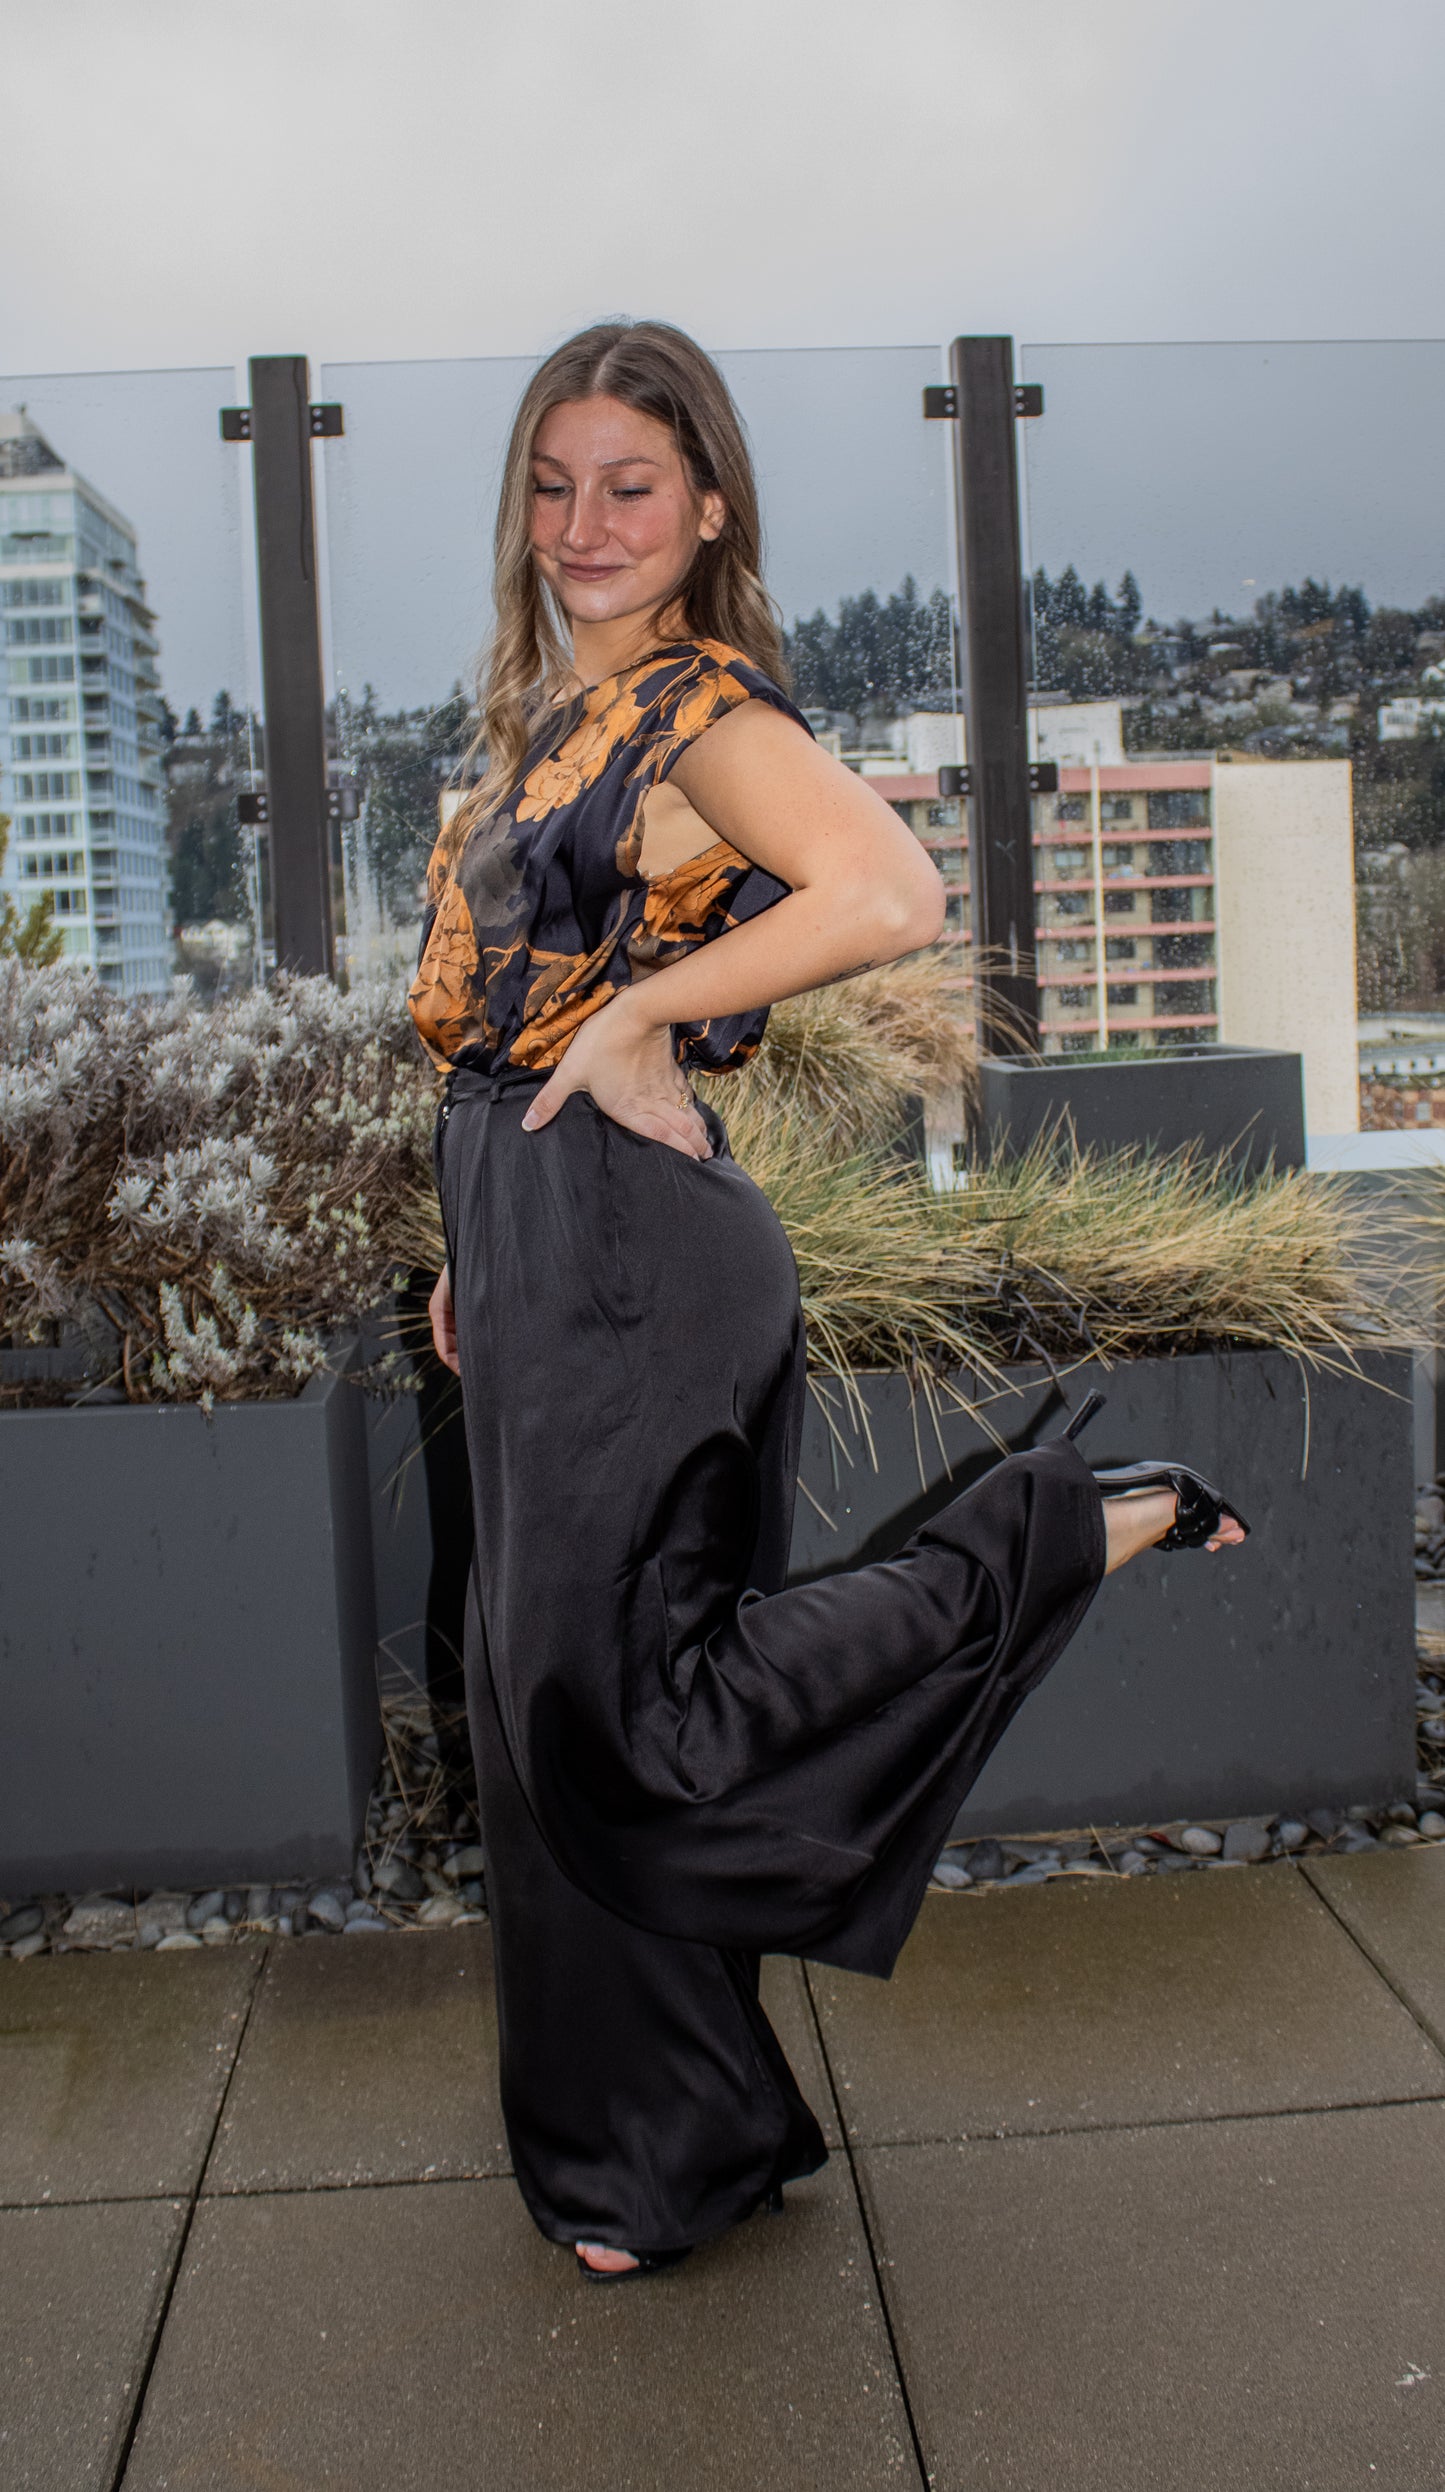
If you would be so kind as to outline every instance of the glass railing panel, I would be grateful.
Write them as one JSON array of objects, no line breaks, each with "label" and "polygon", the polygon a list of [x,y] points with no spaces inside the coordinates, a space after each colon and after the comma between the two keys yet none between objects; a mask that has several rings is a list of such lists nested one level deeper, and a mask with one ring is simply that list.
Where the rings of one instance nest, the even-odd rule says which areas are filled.
[{"label": "glass railing panel", "polygon": [[415,955],[425,866],[436,836],[439,802],[460,768],[473,731],[472,696],[488,621],[492,534],[502,465],[515,404],[534,366],[522,358],[328,365],[321,374],[321,395],[342,405],[345,432],[324,444],[324,530],[337,767],[357,790],[359,813],[345,828],[345,931],[337,946],[343,963],[370,974],[402,974]]},{"label": "glass railing panel", "polygon": [[219,436],[219,409],[236,398],[233,372],[222,369],[0,376],[0,810],[9,819],[3,881],[24,914],[46,903],[65,957],[92,968],[118,993],[162,993],[178,968],[190,972],[205,995],[251,980],[258,962],[255,840],[239,825],[237,799],[261,764],[249,685],[241,562],[242,454]]},{"label": "glass railing panel", "polygon": [[[1445,518],[1438,493],[1439,443],[1445,435],[1445,343],[1024,347],[1019,377],[1044,385],[1045,415],[1024,425],[1027,568],[1031,575],[1034,753],[1061,764],[1062,790],[1035,805],[1046,1051],[1075,1053],[1269,1037],[1305,1048],[1308,1115],[1316,1132],[1353,1118],[1342,1031],[1353,1045],[1349,925],[1358,901],[1360,1006],[1382,1014],[1445,1004],[1445,744]],[[1276,927],[1275,975],[1266,974],[1260,927]]]},{"label": "glass railing panel", "polygon": [[[475,727],[469,707],[489,622],[491,538],[506,442],[530,362],[498,360],[327,366],[320,393],[344,406],[345,434],[324,444],[324,504],[337,764],[359,789],[359,816],[347,833],[347,956],[355,965],[399,972],[416,946],[423,871],[442,801]],[[739,352],[719,357],[753,443],[763,509],[769,582],[783,615],[798,699],[818,733],[854,767],[870,773],[922,835],[944,839],[950,853],[956,925],[962,918],[961,832],[956,801],[939,806],[937,763],[959,757],[948,584],[951,576],[947,427],[923,422],[921,390],[941,377],[937,349]]]}]

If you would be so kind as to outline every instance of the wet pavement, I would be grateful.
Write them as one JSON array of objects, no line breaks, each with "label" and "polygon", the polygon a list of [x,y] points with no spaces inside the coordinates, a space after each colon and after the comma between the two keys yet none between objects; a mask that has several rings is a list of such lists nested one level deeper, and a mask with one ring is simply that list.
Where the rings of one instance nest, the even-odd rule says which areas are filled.
[{"label": "wet pavement", "polygon": [[1105,1879],[931,1897],[891,1985],[770,1960],[767,2002],[835,2147],[828,2170],[676,2271],[624,2288],[592,2289],[530,2228],[506,2169],[486,1928],[290,1940],[144,1956],[75,1953],[0,1964],[0,2472],[7,2492],[461,2492],[722,2491],[1150,2492],[1239,2481],[1289,2492],[1438,2492],[1445,2441],[1445,1850],[1423,1848],[1144,1880]]}]

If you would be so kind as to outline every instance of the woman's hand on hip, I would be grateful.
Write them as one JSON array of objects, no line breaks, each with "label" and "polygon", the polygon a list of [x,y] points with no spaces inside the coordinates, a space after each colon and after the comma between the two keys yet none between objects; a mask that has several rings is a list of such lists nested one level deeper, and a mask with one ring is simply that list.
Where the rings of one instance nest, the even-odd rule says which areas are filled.
[{"label": "woman's hand on hip", "polygon": [[438,1277],[428,1303],[434,1349],[441,1362],[453,1372],[459,1374],[460,1370],[456,1336],[454,1309],[449,1270],[445,1267]]},{"label": "woman's hand on hip", "polygon": [[700,1160],[713,1156],[707,1130],[676,1059],[670,1027],[648,1020],[635,1002],[636,990],[626,990],[582,1023],[555,1072],[533,1100],[522,1121],[524,1130],[536,1131],[550,1122],[573,1092],[586,1091],[605,1115],[629,1131]]}]

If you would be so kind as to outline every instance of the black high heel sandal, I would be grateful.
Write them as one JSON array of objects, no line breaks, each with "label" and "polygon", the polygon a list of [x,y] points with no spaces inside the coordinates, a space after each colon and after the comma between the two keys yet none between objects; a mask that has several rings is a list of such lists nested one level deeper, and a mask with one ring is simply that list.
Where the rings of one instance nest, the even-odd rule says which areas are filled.
[{"label": "black high heel sandal", "polygon": [[[600,2283],[622,2283],[635,2276],[656,2272],[679,2263],[692,2253],[690,2245],[672,2251],[639,2256],[635,2266],[619,2270],[603,2270],[592,2267],[578,2248],[576,2253],[579,2269],[586,2279]],[[780,2216],[786,2211],[781,2183],[772,2183],[758,2201],[752,2212],[766,2211],[769,2215]]]},{"label": "black high heel sandal", "polygon": [[[1168,1532],[1153,1546],[1164,1552],[1203,1547],[1218,1531],[1221,1521],[1228,1516],[1247,1538],[1251,1529],[1241,1514],[1218,1490],[1185,1465],[1166,1462],[1140,1462],[1095,1469],[1094,1476],[1102,1497],[1109,1499],[1167,1489],[1176,1496],[1176,1517]],[[1092,1391],[1062,1433],[1073,1442],[1104,1406],[1105,1396]]]},{"label": "black high heel sandal", "polygon": [[637,2255],[635,2265],[622,2269],[600,2269],[592,2266],[578,2248],[576,2255],[579,2274],[585,2281],[605,2285],[619,2284],[675,2266],[691,2255],[691,2244],[671,2251]]}]

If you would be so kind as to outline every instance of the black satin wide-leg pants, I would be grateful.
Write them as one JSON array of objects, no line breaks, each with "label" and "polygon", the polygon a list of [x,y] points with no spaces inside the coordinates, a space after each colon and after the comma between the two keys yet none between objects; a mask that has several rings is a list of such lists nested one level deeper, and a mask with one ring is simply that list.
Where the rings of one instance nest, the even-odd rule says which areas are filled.
[{"label": "black satin wide-leg pants", "polygon": [[1020,1702],[1065,1647],[1103,1574],[1104,1531],[1097,1489],[1081,1457],[1064,1441],[1009,1459],[934,1517],[894,1559],[784,1590],[805,1379],[801,1314],[791,1249],[766,1199],[731,1159],[714,1118],[715,1158],[702,1163],[620,1129],[579,1094],[538,1134],[520,1128],[539,1076],[453,1074],[438,1134],[438,1173],[451,1265],[478,1542],[465,1655],[497,1973],[503,2103],[519,2186],[543,2233],[651,2252],[706,2238],[747,2213],[776,2182],[817,2167],[823,2142],[757,2001],[759,1954],[792,1952],[880,1976],[891,1971],[958,1806]]}]

